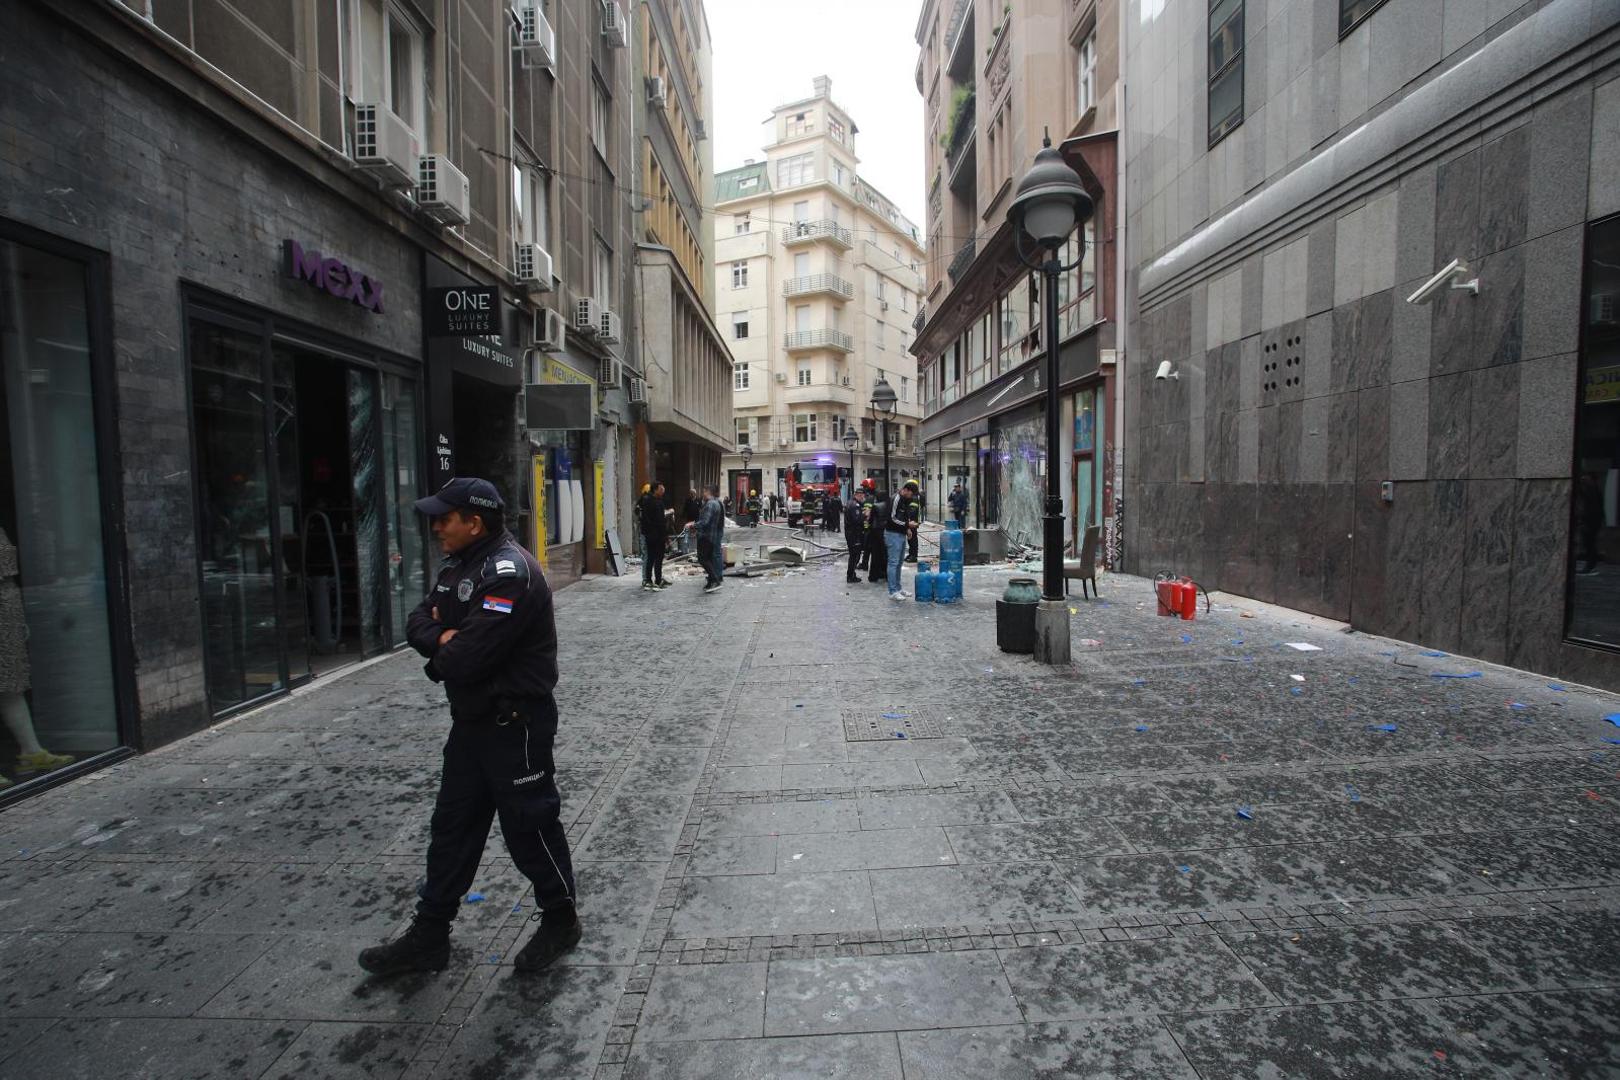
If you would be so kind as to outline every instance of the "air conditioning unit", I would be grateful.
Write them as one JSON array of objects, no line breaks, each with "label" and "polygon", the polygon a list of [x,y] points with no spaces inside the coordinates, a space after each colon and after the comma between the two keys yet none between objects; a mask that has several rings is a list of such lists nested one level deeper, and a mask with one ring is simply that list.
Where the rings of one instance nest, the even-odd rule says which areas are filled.
[{"label": "air conditioning unit", "polygon": [[470,219],[470,188],[468,178],[443,155],[421,155],[418,160],[416,200],[419,206],[443,225],[465,225]]},{"label": "air conditioning unit", "polygon": [[555,69],[556,55],[556,40],[554,30],[540,8],[538,0],[528,0],[518,5],[517,12],[519,22],[518,37],[518,49],[523,68],[536,68]]},{"label": "air conditioning unit", "polygon": [[408,188],[414,185],[418,174],[419,158],[417,139],[411,129],[384,104],[356,104],[354,159],[357,165],[378,176],[389,186]]},{"label": "air conditioning unit", "polygon": [[599,331],[601,323],[601,310],[593,298],[586,297],[577,299],[575,310],[573,327],[576,332],[590,335],[594,337]]},{"label": "air conditioning unit", "polygon": [[774,376],[777,383],[785,383],[788,381],[787,374],[783,372],[776,372]]},{"label": "air conditioning unit", "polygon": [[665,79],[661,76],[652,76],[647,79],[647,94],[649,104],[661,108],[667,106],[667,85]]},{"label": "air conditioning unit", "polygon": [[515,275],[519,283],[535,291],[549,291],[552,287],[552,275],[553,267],[552,258],[548,252],[538,244],[522,243],[516,245],[515,266]]},{"label": "air conditioning unit", "polygon": [[606,357],[599,362],[598,382],[604,390],[616,388],[622,383],[623,368],[620,360],[614,357]]},{"label": "air conditioning unit", "polygon": [[532,338],[534,347],[544,351],[561,351],[565,346],[565,321],[560,313],[548,308],[543,308],[534,313]]},{"label": "air conditioning unit", "polygon": [[779,448],[787,448],[792,445],[791,440],[784,438],[780,438],[778,441]]},{"label": "air conditioning unit", "polygon": [[632,377],[629,382],[627,397],[630,403],[635,404],[644,403],[646,399],[646,381],[639,377]]},{"label": "air conditioning unit", "polygon": [[604,308],[601,312],[598,333],[598,341],[604,344],[619,344],[622,338],[620,317],[614,312]]},{"label": "air conditioning unit", "polygon": [[610,46],[623,49],[628,43],[628,30],[621,5],[617,0],[602,0],[602,34]]},{"label": "air conditioning unit", "polygon": [[889,310],[890,305],[887,300],[881,300],[880,303],[880,310],[885,312]]}]

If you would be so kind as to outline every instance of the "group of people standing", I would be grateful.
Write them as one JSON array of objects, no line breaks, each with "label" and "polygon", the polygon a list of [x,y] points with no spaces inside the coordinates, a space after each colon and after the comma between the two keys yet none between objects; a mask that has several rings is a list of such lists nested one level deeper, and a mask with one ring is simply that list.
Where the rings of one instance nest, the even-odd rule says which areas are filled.
[{"label": "group of people standing", "polygon": [[902,563],[917,561],[918,530],[921,521],[922,507],[917,483],[911,479],[905,482],[898,493],[878,493],[870,477],[854,491],[851,502],[843,509],[843,528],[849,559],[846,577],[848,583],[860,582],[858,571],[868,570],[867,582],[886,581],[892,601],[909,599],[902,587]]},{"label": "group of people standing", "polygon": [[[702,496],[696,488],[691,489],[681,511],[682,529],[692,531],[696,540],[698,563],[706,573],[705,592],[714,592],[722,586],[724,571],[723,550],[726,515],[717,483],[705,487]],[[665,503],[665,485],[655,481],[645,486],[636,507],[639,530],[643,540],[643,591],[658,591],[670,587],[662,572],[669,538],[672,533],[674,513]]]}]

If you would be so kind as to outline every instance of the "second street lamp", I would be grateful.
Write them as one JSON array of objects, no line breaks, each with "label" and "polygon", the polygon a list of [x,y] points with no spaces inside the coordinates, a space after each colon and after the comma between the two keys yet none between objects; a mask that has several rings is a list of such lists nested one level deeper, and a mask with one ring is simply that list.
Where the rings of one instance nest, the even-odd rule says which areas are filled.
[{"label": "second street lamp", "polygon": [[856,486],[855,469],[855,451],[859,441],[859,435],[853,426],[845,430],[843,438],[843,443],[849,455],[850,460],[849,471],[849,487],[845,495],[845,502],[853,501],[853,494]]},{"label": "second street lamp", "polygon": [[[1058,285],[1061,274],[1075,270],[1084,259],[1083,238],[1079,257],[1074,264],[1063,266],[1060,253],[1070,234],[1092,216],[1094,206],[1074,170],[1069,166],[1047,136],[1031,168],[1020,181],[1008,210],[1016,251],[1025,265],[1041,274],[1043,322],[1040,339],[1045,352],[1046,493],[1042,548],[1043,559],[1042,600],[1037,611],[1036,659],[1047,663],[1067,664],[1071,655],[1068,610],[1063,588],[1063,515],[1059,461],[1059,332]],[[1034,254],[1026,253],[1026,240],[1034,244]]]},{"label": "second street lamp", "polygon": [[881,422],[881,436],[883,448],[883,487],[886,495],[892,492],[892,477],[890,471],[890,424],[896,414],[898,397],[892,386],[880,375],[874,387],[870,407],[873,418]]}]

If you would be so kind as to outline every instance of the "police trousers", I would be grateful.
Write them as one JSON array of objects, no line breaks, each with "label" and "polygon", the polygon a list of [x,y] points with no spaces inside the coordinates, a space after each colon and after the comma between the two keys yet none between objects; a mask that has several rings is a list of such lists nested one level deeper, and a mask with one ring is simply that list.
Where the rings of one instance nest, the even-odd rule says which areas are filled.
[{"label": "police trousers", "polygon": [[553,744],[557,726],[556,704],[549,698],[502,704],[495,717],[454,724],[444,747],[442,777],[431,822],[426,879],[419,891],[418,916],[447,924],[454,918],[476,877],[493,821],[498,815],[505,843],[515,865],[533,884],[536,903],[545,911],[574,905],[575,881],[565,832],[560,821],[561,800],[554,778]]}]

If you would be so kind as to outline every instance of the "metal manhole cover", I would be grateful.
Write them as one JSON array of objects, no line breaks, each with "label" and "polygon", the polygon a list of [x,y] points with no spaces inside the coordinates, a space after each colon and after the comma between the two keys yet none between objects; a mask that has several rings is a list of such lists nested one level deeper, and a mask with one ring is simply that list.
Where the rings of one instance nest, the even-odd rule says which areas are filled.
[{"label": "metal manhole cover", "polygon": [[846,708],[841,711],[846,741],[878,741],[882,740],[944,738],[943,709],[937,706],[896,706],[871,708]]}]

